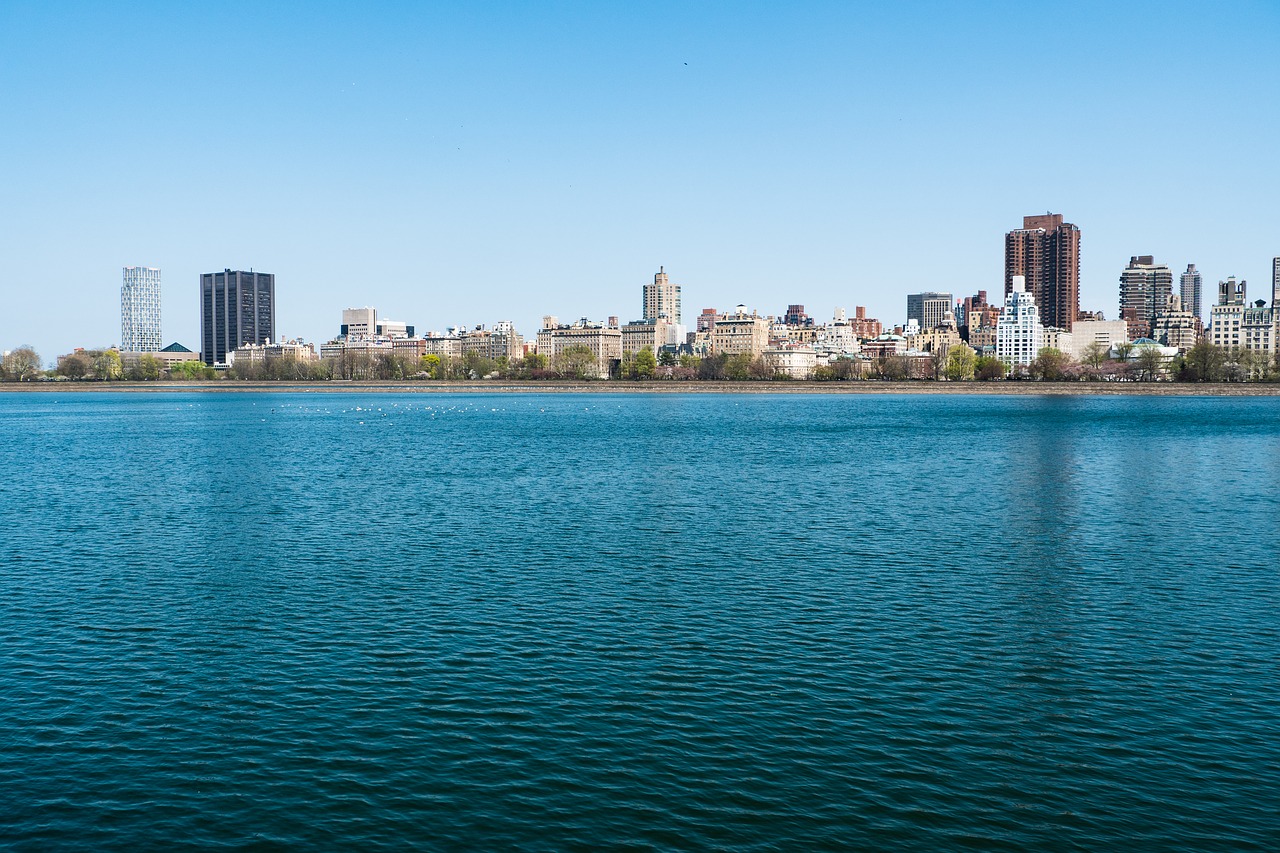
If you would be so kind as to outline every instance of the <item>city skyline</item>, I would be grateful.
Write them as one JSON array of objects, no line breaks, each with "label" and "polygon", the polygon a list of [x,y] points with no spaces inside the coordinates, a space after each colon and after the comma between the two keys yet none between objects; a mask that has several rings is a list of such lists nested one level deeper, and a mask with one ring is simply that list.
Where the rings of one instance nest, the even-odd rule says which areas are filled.
[{"label": "city skyline", "polygon": [[[428,329],[507,318],[530,334],[543,314],[626,318],[636,285],[663,264],[682,286],[686,323],[700,307],[747,304],[769,314],[802,302],[817,316],[858,305],[890,324],[901,320],[903,294],[936,290],[962,297],[984,289],[999,301],[1003,236],[1025,215],[1052,209],[1081,228],[1080,307],[1116,316],[1116,276],[1131,256],[1150,255],[1177,271],[1194,262],[1209,289],[1229,276],[1264,283],[1280,250],[1280,176],[1267,166],[1280,121],[1267,106],[1280,96],[1280,61],[1273,49],[1280,9],[1250,2],[1212,9],[1151,4],[1026,9],[1015,18],[994,7],[954,9],[911,3],[887,9],[819,2],[784,11],[744,6],[731,16],[712,8],[570,4],[552,11],[503,6],[382,7],[373,13],[333,7],[311,16],[232,5],[219,12],[144,4],[117,10],[12,3],[0,10],[5,76],[0,102],[21,132],[0,140],[0,152],[15,169],[0,247],[13,269],[41,269],[40,287],[7,281],[0,310],[0,349],[30,343],[44,355],[119,342],[116,270],[125,263],[164,269],[165,338],[197,348],[200,331],[188,284],[210,269],[270,269],[280,277],[279,333],[319,341],[330,334],[334,309],[372,303]],[[1025,30],[1054,30],[1034,58],[1034,66],[1063,79],[1041,121],[1026,121],[1032,58],[1012,49]],[[271,48],[248,66],[213,65],[199,58],[247,36]],[[1166,132],[1159,147],[1126,145],[1119,133],[1137,111]],[[1124,48],[1139,29],[1150,44],[1197,44],[1196,51],[1135,56]],[[200,129],[222,120],[244,130],[232,136]],[[120,52],[121,38],[144,39],[148,52]],[[232,214],[206,198],[245,199]],[[1188,121],[1203,133],[1175,132]]]}]

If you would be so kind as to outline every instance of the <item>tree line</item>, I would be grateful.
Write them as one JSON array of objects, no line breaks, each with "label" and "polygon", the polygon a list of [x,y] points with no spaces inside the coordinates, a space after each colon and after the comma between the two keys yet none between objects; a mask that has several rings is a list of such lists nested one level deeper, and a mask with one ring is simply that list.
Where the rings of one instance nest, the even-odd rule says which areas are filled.
[{"label": "tree line", "polygon": [[[22,345],[0,359],[0,380],[13,382],[34,381],[301,381],[362,380],[388,381],[541,380],[585,380],[597,378],[598,362],[588,346],[570,346],[552,358],[536,353],[516,359],[487,357],[474,352],[455,357],[432,354],[418,357],[403,354],[347,352],[340,357],[309,361],[292,358],[240,360],[221,373],[197,361],[180,362],[166,369],[157,357],[147,354],[125,360],[117,350],[84,351],[60,358],[57,368],[46,371],[33,347]],[[1054,348],[1043,348],[1031,364],[1011,367],[991,356],[981,356],[966,345],[953,346],[946,352],[925,356],[885,355],[871,360],[842,358],[815,368],[814,381],[908,380],[990,381],[1001,380],[1062,381],[1150,381],[1215,382],[1280,381],[1280,351],[1272,355],[1243,348],[1223,348],[1202,340],[1186,353],[1168,359],[1155,347],[1126,344],[1116,348],[1116,358],[1101,344],[1089,345],[1078,360]],[[682,355],[646,348],[610,363],[610,377],[618,380],[733,381],[769,381],[789,378],[763,359],[746,354]]]}]

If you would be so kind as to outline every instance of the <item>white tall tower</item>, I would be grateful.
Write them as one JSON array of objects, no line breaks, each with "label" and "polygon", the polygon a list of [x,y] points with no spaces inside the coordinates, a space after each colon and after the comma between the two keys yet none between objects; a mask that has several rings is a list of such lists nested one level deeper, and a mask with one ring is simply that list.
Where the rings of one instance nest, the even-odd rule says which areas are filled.
[{"label": "white tall tower", "polygon": [[1011,292],[1007,295],[997,323],[996,356],[1007,365],[1029,365],[1038,355],[1044,344],[1044,330],[1033,295],[1026,291],[1024,276],[1014,275],[1011,282]]},{"label": "white tall tower", "polygon": [[121,291],[121,352],[157,352],[163,347],[161,327],[161,271],[155,268],[141,267],[124,267]]}]

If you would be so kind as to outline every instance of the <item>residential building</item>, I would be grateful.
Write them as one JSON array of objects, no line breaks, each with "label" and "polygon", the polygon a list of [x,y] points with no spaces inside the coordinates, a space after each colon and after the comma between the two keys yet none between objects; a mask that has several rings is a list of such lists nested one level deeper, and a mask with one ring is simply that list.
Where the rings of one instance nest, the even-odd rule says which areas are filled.
[{"label": "residential building", "polygon": [[1242,346],[1241,327],[1244,319],[1247,284],[1245,280],[1236,281],[1235,276],[1230,276],[1227,280],[1218,282],[1218,302],[1211,309],[1211,321],[1208,338],[1213,345],[1230,349]]},{"label": "residential building", "polygon": [[711,332],[711,344],[713,354],[747,354],[754,358],[760,356],[769,343],[769,320],[753,312],[747,315],[745,306],[738,306],[733,313],[720,314],[716,316],[714,326]]},{"label": "residential building", "polygon": [[680,343],[672,334],[677,328],[666,320],[655,318],[629,322],[621,327],[621,344],[623,353],[634,355],[646,347],[656,356],[663,347]]},{"label": "residential building", "polygon": [[121,291],[121,353],[147,353],[159,351],[163,345],[161,327],[161,271],[155,268],[143,267],[124,267]]},{"label": "residential building", "polygon": [[762,353],[762,358],[776,374],[799,380],[811,379],[818,362],[818,357],[813,347],[796,344],[783,345],[766,347]]},{"label": "residential building", "polygon": [[865,306],[855,306],[855,316],[850,322],[855,335],[861,340],[878,338],[884,331],[882,322],[877,319],[867,317]]},{"label": "residential building", "polygon": [[716,309],[712,308],[703,308],[696,322],[696,333],[710,333],[714,326],[717,313]]},{"label": "residential building", "polygon": [[912,343],[913,348],[922,352],[935,353],[945,358],[951,348],[960,344],[962,340],[957,329],[952,311],[948,310],[944,314],[941,322],[934,326],[925,328],[916,335]]},{"label": "residential building", "polygon": [[201,356],[204,363],[211,366],[228,364],[228,354],[244,344],[263,343],[275,339],[275,275],[250,271],[233,271],[228,268],[222,272],[201,274],[200,280],[201,312]]},{"label": "residential building", "polygon": [[1027,292],[1025,278],[1016,274],[1012,279],[1012,288],[1007,297],[997,325],[996,356],[1008,366],[1030,365],[1044,345],[1044,329],[1033,294]]},{"label": "residential building", "polygon": [[[674,325],[681,325],[681,287],[671,283],[662,266],[660,266],[659,272],[654,275],[653,283],[643,285],[643,318],[647,320],[663,319]],[[616,322],[611,325],[617,326]]]},{"label": "residential building", "polygon": [[1183,310],[1188,311],[1195,317],[1203,322],[1202,307],[1202,287],[1203,281],[1202,276],[1197,270],[1195,264],[1188,264],[1186,271],[1181,275],[1179,293]]},{"label": "residential building", "polygon": [[818,328],[812,345],[820,362],[829,362],[839,358],[856,356],[860,351],[859,339],[843,308],[836,307],[832,322]]},{"label": "residential building", "polygon": [[906,295],[908,325],[914,319],[921,330],[931,329],[942,324],[945,315],[952,312],[952,304],[953,298],[951,293],[926,292]]},{"label": "residential building", "polygon": [[787,312],[784,314],[783,321],[786,325],[796,327],[803,327],[815,325],[813,319],[806,314],[803,305],[799,304],[793,304],[788,306]]},{"label": "residential building", "polygon": [[1152,338],[1164,346],[1176,348],[1180,353],[1186,353],[1198,342],[1203,332],[1202,324],[1199,317],[1184,309],[1181,296],[1173,296],[1168,308],[1157,315],[1152,327]]},{"label": "residential building", "polygon": [[1120,277],[1119,304],[1122,317],[1131,318],[1146,324],[1144,335],[1150,331],[1157,315],[1167,309],[1172,293],[1172,272],[1166,264],[1155,264],[1153,256],[1132,256],[1128,266],[1123,270]]},{"label": "residential building", "polygon": [[319,358],[312,344],[296,340],[290,340],[273,343],[269,342],[261,344],[250,343],[242,345],[229,353],[227,364],[232,365],[239,361],[255,363],[284,359],[291,359],[299,361],[314,361]]},{"label": "residential building", "polygon": [[577,323],[540,329],[537,338],[537,353],[546,356],[552,363],[570,347],[581,346],[590,350],[594,358],[592,378],[609,379],[615,365],[622,360],[622,331],[618,328],[590,322],[584,318]]},{"label": "residential building", "polygon": [[1037,307],[1042,324],[1070,331],[1079,310],[1079,267],[1081,234],[1079,228],[1073,224],[1065,222],[1062,214],[1050,214],[1024,217],[1023,227],[1007,233],[1005,241],[1005,301],[1013,291],[1013,280],[1017,275],[1024,278],[1026,292]]}]

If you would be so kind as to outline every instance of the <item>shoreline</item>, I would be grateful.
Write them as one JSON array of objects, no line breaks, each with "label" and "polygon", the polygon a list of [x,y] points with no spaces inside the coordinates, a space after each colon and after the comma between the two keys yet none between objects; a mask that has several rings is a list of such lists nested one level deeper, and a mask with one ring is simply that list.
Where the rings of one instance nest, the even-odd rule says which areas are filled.
[{"label": "shoreline", "polygon": [[889,382],[870,380],[830,382],[795,381],[725,382],[658,381],[640,382],[620,380],[598,381],[379,381],[375,380],[314,382],[230,381],[220,380],[203,382],[60,382],[0,383],[0,393],[110,392],[115,393],[259,393],[282,392],[319,393],[383,393],[528,394],[583,393],[606,394],[807,394],[840,395],[1141,396],[1280,397],[1280,383],[1058,382],[1022,381],[964,382],[919,381]]}]

